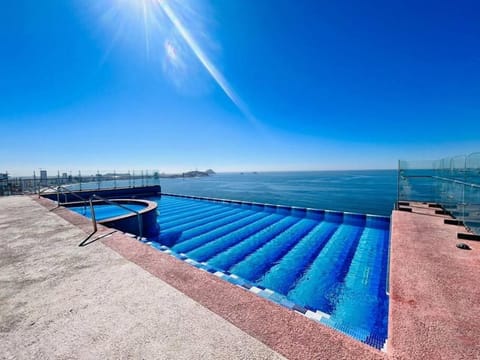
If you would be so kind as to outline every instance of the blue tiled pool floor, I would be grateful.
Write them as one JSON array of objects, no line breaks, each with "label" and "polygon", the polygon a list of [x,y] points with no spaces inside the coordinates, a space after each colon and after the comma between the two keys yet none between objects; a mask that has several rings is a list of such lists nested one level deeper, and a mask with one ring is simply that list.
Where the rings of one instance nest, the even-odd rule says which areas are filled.
[{"label": "blue tiled pool floor", "polygon": [[188,197],[163,195],[152,199],[158,203],[160,236],[147,242],[152,246],[268,299],[300,312],[313,319],[336,329],[381,350],[387,337],[388,296],[386,286],[390,219],[384,217],[260,204],[201,199]]},{"label": "blue tiled pool floor", "polygon": [[[96,220],[99,221],[119,216],[128,215],[134,212],[138,212],[146,208],[146,205],[139,205],[135,204],[121,205],[124,207],[119,207],[118,205],[104,204],[95,204],[94,209]],[[69,210],[76,212],[89,218],[92,216],[90,206],[76,206],[74,207],[69,207]]]}]

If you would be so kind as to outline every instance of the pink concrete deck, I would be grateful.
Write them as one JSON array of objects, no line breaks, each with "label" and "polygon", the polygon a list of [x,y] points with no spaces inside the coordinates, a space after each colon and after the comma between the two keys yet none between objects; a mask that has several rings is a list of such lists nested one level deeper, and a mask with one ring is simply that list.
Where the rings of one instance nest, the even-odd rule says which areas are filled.
[{"label": "pink concrete deck", "polygon": [[[444,225],[443,220],[449,216],[435,214],[435,210],[423,204],[411,204],[412,212],[393,211],[392,222],[390,272],[390,306],[388,351],[389,357],[401,359],[480,359],[480,242],[460,240],[456,237],[457,232],[465,232],[465,228],[452,225]],[[469,251],[456,248],[458,242],[464,242],[473,249]]]}]

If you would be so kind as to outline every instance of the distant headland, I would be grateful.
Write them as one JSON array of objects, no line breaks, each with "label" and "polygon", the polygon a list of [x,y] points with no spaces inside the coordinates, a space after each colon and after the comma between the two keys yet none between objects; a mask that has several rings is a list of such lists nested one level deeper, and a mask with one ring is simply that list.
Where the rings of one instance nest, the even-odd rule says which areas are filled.
[{"label": "distant headland", "polygon": [[203,177],[213,175],[216,173],[211,169],[209,169],[205,171],[198,171],[198,170],[181,173],[173,174],[168,174],[162,173],[160,174],[156,173],[155,172],[154,177],[163,178],[186,178]]}]

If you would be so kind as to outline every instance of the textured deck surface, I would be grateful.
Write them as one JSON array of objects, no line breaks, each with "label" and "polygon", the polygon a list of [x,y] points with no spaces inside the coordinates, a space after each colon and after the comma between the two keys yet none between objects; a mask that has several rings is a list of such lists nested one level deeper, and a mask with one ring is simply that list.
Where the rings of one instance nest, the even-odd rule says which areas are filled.
[{"label": "textured deck surface", "polygon": [[[99,241],[83,247],[78,246],[86,237],[86,233],[27,197],[0,197],[0,359],[7,359],[180,359],[279,359],[283,357],[260,342],[151,274],[126,259]],[[88,224],[79,216],[71,218],[89,230]]]},{"label": "textured deck surface", "polygon": [[[455,237],[458,231],[465,232],[463,227],[443,224],[446,215],[435,215],[435,210],[424,204],[411,203],[412,212],[394,211],[392,221],[390,284],[390,311],[388,352],[391,357],[402,359],[480,359],[480,242],[460,240]],[[467,243],[473,250],[459,250],[455,245],[461,242]]]}]

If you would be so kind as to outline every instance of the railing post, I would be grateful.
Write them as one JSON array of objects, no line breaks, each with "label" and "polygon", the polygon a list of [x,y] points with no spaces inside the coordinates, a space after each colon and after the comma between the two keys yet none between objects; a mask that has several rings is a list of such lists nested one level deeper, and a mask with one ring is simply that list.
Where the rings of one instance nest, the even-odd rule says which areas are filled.
[{"label": "railing post", "polygon": [[143,220],[141,216],[141,213],[131,209],[121,204],[116,202],[99,196],[95,194],[93,194],[90,198],[90,203],[92,214],[92,219],[96,218],[95,217],[95,216],[92,203],[92,199],[97,199],[102,201],[108,204],[111,204],[127,210],[137,215],[139,230],[139,237],[142,238],[143,236]]},{"label": "railing post", "polygon": [[139,212],[137,215],[137,216],[139,228],[139,237],[142,238],[143,236],[143,221],[141,216]]},{"label": "railing post", "polygon": [[395,209],[398,210],[398,204],[400,200],[400,160],[398,160],[397,177],[397,200],[395,205]]},{"label": "railing post", "polygon": [[[36,193],[37,192],[36,179],[36,174],[34,170],[33,172],[33,185],[34,193]],[[38,190],[38,194],[38,195],[40,199],[40,193]]]},{"label": "railing post", "polygon": [[89,201],[90,205],[91,213],[93,228],[94,232],[97,232],[97,226],[95,214],[94,208],[92,200],[92,198],[90,198]]},{"label": "railing post", "polygon": [[464,184],[462,187],[462,195],[463,199],[462,201],[463,205],[462,214],[462,222],[465,223],[465,217],[466,201],[467,201],[465,192],[466,186],[468,180],[467,175],[467,161],[468,157],[466,154],[464,162],[464,176],[463,178]]},{"label": "railing post", "polygon": [[101,180],[99,170],[97,169],[96,179],[97,181],[97,190],[100,190],[100,182]]}]

